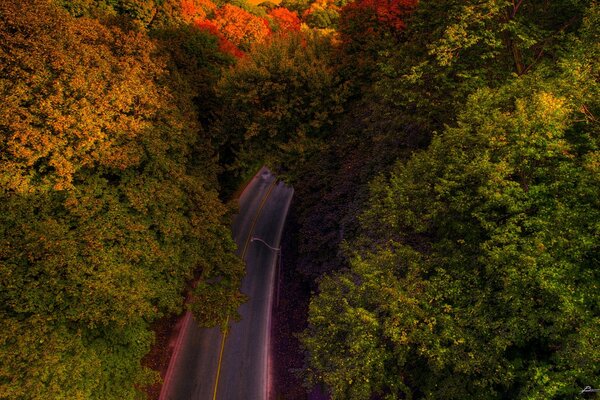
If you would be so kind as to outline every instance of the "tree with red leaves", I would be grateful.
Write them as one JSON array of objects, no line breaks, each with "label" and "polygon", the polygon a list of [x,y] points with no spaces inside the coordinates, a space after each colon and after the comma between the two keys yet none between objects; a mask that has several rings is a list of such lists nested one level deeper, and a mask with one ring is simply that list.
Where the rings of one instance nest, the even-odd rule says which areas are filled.
[{"label": "tree with red leaves", "polygon": [[235,57],[240,58],[244,56],[244,52],[237,47],[220,32],[218,27],[213,21],[209,20],[197,20],[194,24],[200,29],[209,33],[217,37],[220,50],[224,53],[229,54]]},{"label": "tree with red leaves", "polygon": [[283,7],[279,7],[272,10],[268,14],[271,18],[275,25],[277,30],[280,32],[298,31],[300,30],[301,22],[296,12],[291,11]]},{"label": "tree with red leaves", "polygon": [[358,0],[343,7],[341,12],[340,31],[345,41],[356,39],[357,35],[377,35],[385,32],[396,33],[405,29],[406,25],[404,19],[409,14],[416,8],[419,0]]},{"label": "tree with red leaves", "polygon": [[361,80],[367,82],[372,79],[372,74],[376,72],[377,59],[383,50],[393,48],[399,36],[406,28],[406,19],[416,8],[419,0],[358,0],[348,4],[342,8],[338,26],[342,43],[342,54],[345,59],[342,63],[352,71],[353,81],[357,82]]}]

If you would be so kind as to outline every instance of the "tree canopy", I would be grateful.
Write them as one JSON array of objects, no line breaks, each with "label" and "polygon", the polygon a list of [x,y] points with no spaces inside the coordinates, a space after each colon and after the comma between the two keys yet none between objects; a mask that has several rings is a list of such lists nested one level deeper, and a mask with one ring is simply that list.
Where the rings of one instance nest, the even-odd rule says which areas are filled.
[{"label": "tree canopy", "polygon": [[153,322],[189,308],[200,326],[213,327],[235,317],[244,297],[239,290],[244,271],[231,236],[228,195],[263,163],[296,187],[287,240],[295,248],[287,266],[313,290],[302,339],[306,386],[319,385],[335,399],[563,399],[600,380],[598,240],[599,234],[600,7],[596,1],[467,0],[292,0],[254,5],[244,0],[0,0],[0,325],[0,399],[144,398],[143,387],[158,380],[158,374],[140,363],[154,343]]},{"label": "tree canopy", "polygon": [[200,127],[190,88],[168,54],[147,35],[120,25],[118,20],[105,22],[85,17],[74,19],[65,11],[45,1],[21,3],[0,1],[0,123],[2,134],[0,145],[0,285],[2,332],[0,336],[0,398],[134,398],[137,388],[155,379],[154,373],[139,364],[153,340],[148,323],[159,317],[182,309],[184,285],[197,273],[207,281],[217,277],[223,278],[211,288],[199,287],[195,297],[220,296],[220,307],[197,315],[201,324],[213,326],[235,312],[242,299],[238,291],[243,269],[235,254],[226,216],[229,210],[218,200],[214,151]]},{"label": "tree canopy", "polygon": [[392,167],[389,177],[381,176],[371,183],[371,196],[362,218],[363,236],[355,241],[349,269],[323,279],[310,307],[309,328],[303,339],[309,352],[310,378],[325,383],[335,399],[362,399],[371,397],[460,399],[469,398],[564,398],[578,393],[582,387],[599,379],[597,338],[599,277],[597,267],[599,206],[598,125],[592,110],[598,110],[598,55],[597,30],[598,7],[591,7],[578,36],[572,36],[569,49],[553,71],[543,69],[494,89],[480,88],[469,98],[455,125],[446,128],[427,149]]}]

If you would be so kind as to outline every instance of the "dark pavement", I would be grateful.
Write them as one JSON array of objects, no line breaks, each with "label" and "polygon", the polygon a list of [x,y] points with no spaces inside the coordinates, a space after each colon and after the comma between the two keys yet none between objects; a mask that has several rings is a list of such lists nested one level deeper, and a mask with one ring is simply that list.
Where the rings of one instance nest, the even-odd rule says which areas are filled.
[{"label": "dark pavement", "polygon": [[[278,248],[286,216],[293,193],[293,189],[275,181],[274,177],[264,166],[246,187],[239,200],[240,208],[233,225],[233,235],[238,247],[238,253],[245,257],[247,272],[242,284],[242,292],[249,296],[249,301],[240,307],[241,321],[230,323],[225,342],[219,328],[199,329],[188,314],[184,319],[161,393],[160,400],[239,400],[267,400],[270,383],[269,362],[269,337],[276,265],[278,252],[268,247]],[[221,361],[218,386],[216,382],[220,355]],[[251,241],[252,236],[264,240]]]}]

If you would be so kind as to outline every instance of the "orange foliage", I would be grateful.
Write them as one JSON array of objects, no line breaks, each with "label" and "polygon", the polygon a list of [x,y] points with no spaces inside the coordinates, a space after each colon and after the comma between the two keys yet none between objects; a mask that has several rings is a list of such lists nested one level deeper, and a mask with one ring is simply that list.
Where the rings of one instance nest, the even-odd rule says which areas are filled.
[{"label": "orange foliage", "polygon": [[293,12],[283,7],[279,7],[270,11],[268,15],[270,16],[275,24],[278,28],[280,32],[296,31],[300,31],[301,22],[296,12]]},{"label": "orange foliage", "polygon": [[181,0],[181,7],[184,18],[187,22],[192,23],[199,28],[212,34],[218,38],[220,50],[239,58],[243,56],[245,51],[249,50],[252,44],[262,42],[272,34],[270,21],[276,31],[281,32],[300,31],[301,22],[297,14],[282,7],[276,8],[270,11],[266,19],[256,16],[241,8],[230,4],[226,4],[219,8],[210,0]]},{"label": "orange foliage", "polygon": [[[219,324],[238,309],[241,295],[238,291],[244,267],[234,255],[234,244],[224,219],[227,208],[218,200],[215,162],[211,138],[201,132],[194,97],[200,95],[185,74],[196,71],[203,74],[226,57],[214,57],[214,43],[189,29],[163,35],[165,40],[154,40],[122,19],[104,23],[93,18],[74,18],[52,0],[0,1],[0,236],[0,283],[2,302],[0,313],[0,398],[21,399],[93,398],[98,392],[105,399],[139,398],[139,388],[152,382],[153,374],[139,363],[151,344],[150,321],[181,310],[186,282],[201,268],[202,276],[215,285],[195,293],[193,298],[207,300],[193,309],[202,326]],[[218,294],[221,308],[196,311]],[[176,49],[178,43],[189,44],[189,60],[177,55],[188,48]]]},{"label": "orange foliage", "polygon": [[182,11],[184,19],[188,22],[195,22],[200,21],[206,19],[207,15],[218,8],[214,3],[209,0],[181,0]]},{"label": "orange foliage", "polygon": [[[62,14],[57,14],[58,21],[29,11],[27,15],[2,15],[9,21],[22,27],[32,26],[31,32],[18,32],[20,36],[6,28],[0,29],[0,56],[3,74],[0,85],[4,100],[0,103],[0,119],[2,123],[0,172],[2,185],[16,191],[29,191],[41,181],[44,187],[59,190],[72,188],[75,175],[82,169],[103,168],[110,170],[122,170],[139,165],[146,152],[141,138],[161,113],[169,94],[161,92],[162,88],[144,83],[154,81],[164,74],[164,60],[150,57],[156,50],[155,44],[142,34],[133,32],[125,34],[116,27],[104,26],[99,21],[83,19],[72,21]],[[43,53],[30,49],[44,49]]]},{"label": "orange foliage", "polygon": [[240,8],[230,4],[226,4],[216,11],[213,22],[223,36],[235,45],[244,50],[248,50],[253,43],[264,41],[271,33],[268,23],[265,19],[255,16]]}]

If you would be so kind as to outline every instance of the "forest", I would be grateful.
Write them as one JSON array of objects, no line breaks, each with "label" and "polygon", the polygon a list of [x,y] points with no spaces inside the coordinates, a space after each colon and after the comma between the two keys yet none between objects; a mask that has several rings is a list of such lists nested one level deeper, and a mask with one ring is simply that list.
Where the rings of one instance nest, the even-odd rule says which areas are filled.
[{"label": "forest", "polygon": [[600,386],[600,5],[592,0],[291,0],[257,3],[245,0],[0,0],[0,389],[0,399],[144,399],[161,376],[143,360],[157,343],[155,324],[189,308],[200,326],[213,327],[235,317],[245,298],[239,288],[245,272],[230,231],[236,190],[264,164],[296,189],[285,238],[293,256],[287,259],[288,274],[300,288],[289,301],[302,329],[292,333],[295,386],[281,388],[281,399],[305,399],[313,387],[335,400],[452,399],[575,399],[584,386]]}]

